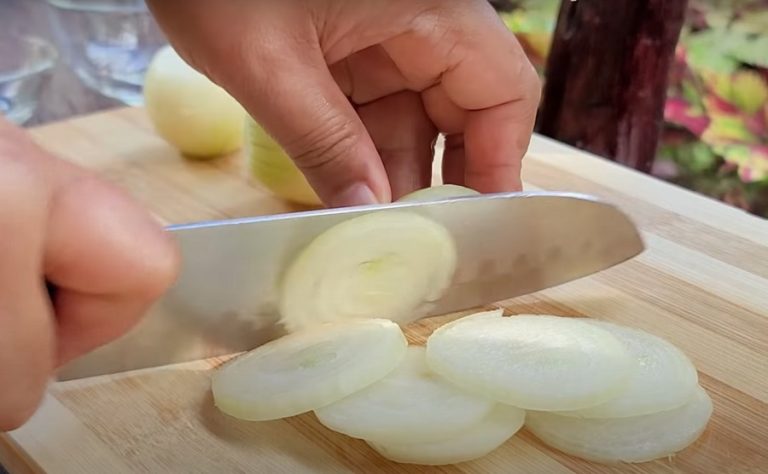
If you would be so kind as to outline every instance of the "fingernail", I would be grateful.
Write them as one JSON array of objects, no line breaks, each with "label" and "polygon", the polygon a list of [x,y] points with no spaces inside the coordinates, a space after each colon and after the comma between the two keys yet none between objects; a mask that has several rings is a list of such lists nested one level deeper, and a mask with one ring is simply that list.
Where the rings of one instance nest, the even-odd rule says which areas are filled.
[{"label": "fingernail", "polygon": [[378,201],[371,189],[365,183],[354,183],[343,191],[334,196],[329,203],[331,207],[338,207],[364,205],[376,204]]}]

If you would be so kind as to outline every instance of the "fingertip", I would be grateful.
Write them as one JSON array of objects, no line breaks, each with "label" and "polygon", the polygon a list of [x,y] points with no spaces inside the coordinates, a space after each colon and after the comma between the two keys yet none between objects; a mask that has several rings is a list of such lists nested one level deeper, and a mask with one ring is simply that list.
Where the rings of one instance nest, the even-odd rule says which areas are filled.
[{"label": "fingertip", "polygon": [[143,288],[139,288],[137,292],[147,300],[153,300],[158,298],[164,294],[175,282],[179,275],[181,264],[181,254],[175,238],[170,232],[160,229],[154,242],[152,252],[154,255],[146,259],[143,272],[144,276],[142,284]]},{"label": "fingertip", "polygon": [[94,176],[86,175],[77,180],[73,180],[57,192],[52,202],[45,259],[47,277],[57,285],[71,290],[100,295],[114,295],[131,294],[137,297],[155,297],[167,289],[175,279],[179,270],[180,258],[175,239],[145,209],[123,190]]},{"label": "fingertip", "polygon": [[332,196],[328,201],[328,205],[332,207],[356,206],[361,205],[372,205],[381,202],[366,183],[352,183],[351,185],[340,192]]},{"label": "fingertip", "polygon": [[39,396],[35,395],[34,398],[27,398],[23,403],[14,405],[11,410],[4,407],[0,407],[0,433],[12,431],[22,427],[34,414],[41,403],[44,392],[40,392]]}]

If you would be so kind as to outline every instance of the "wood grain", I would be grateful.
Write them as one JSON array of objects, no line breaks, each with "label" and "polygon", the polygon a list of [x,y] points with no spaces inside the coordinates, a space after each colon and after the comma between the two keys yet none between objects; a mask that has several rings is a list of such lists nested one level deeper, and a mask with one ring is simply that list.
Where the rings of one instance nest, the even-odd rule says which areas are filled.
[{"label": "wood grain", "polygon": [[[549,449],[525,431],[487,457],[470,463],[436,468],[392,464],[378,456],[362,442],[327,431],[310,414],[270,423],[245,423],[224,416],[212,406],[209,389],[209,372],[225,358],[54,384],[37,414],[27,425],[0,438],[0,460],[13,472],[89,473],[98,472],[220,472],[423,473],[725,473],[756,474],[768,471],[768,222],[612,163],[536,137],[523,169],[527,188],[587,192],[607,199],[624,209],[640,226],[649,249],[631,261],[595,275],[537,293],[498,303],[510,314],[527,312],[596,317],[644,329],[666,338],[683,349],[699,368],[701,382],[714,400],[715,411],[709,427],[696,444],[675,457],[637,465],[606,466],[583,461]],[[165,222],[174,223],[213,218],[235,217],[295,210],[247,180],[240,153],[212,162],[186,162],[154,135],[141,109],[123,109],[34,129],[33,134],[40,143],[69,160],[91,168],[131,191]],[[432,330],[458,314],[418,321],[407,329],[411,342],[421,344]]]}]

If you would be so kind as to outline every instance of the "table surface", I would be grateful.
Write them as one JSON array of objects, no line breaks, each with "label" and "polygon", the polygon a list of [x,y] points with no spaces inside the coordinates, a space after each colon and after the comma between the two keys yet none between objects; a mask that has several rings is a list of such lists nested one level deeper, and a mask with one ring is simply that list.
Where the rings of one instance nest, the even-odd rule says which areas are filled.
[{"label": "table surface", "polygon": [[[768,222],[600,159],[536,137],[523,172],[527,189],[585,192],[606,199],[625,210],[641,228],[648,248],[643,254],[622,265],[573,282],[499,304],[512,314],[539,313],[594,317],[645,329],[669,340],[685,351],[699,368],[701,382],[714,400],[715,414],[705,435],[693,446],[676,457],[647,464],[615,468],[583,462],[549,449],[525,431],[484,460],[436,470],[445,473],[658,473],[765,473],[768,465],[768,255]],[[237,422],[212,408],[208,376],[221,358],[192,363],[61,383],[52,386],[41,409],[24,428],[0,437],[0,457],[15,473],[38,472],[72,473],[113,472],[335,472],[437,472],[417,467],[397,466],[374,455],[362,442],[328,433],[310,414],[269,424]],[[130,191],[166,223],[282,212],[290,208],[248,180],[241,153],[212,162],[185,161],[155,134],[141,109],[125,109],[33,129],[33,136],[45,147],[74,162],[87,166]],[[408,331],[412,341],[418,343],[446,318],[422,320]]]}]

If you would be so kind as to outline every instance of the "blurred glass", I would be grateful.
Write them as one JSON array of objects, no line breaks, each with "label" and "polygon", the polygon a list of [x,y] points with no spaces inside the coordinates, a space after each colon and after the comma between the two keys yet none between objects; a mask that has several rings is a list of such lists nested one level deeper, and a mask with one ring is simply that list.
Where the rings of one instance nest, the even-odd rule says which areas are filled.
[{"label": "blurred glass", "polygon": [[49,80],[58,57],[56,49],[52,45],[40,38],[29,36],[18,36],[0,33],[0,114],[12,122],[20,125],[26,122],[34,115],[41,92]]},{"label": "blurred glass", "polygon": [[157,50],[166,44],[166,40],[156,23],[143,0],[46,0],[49,5],[50,18],[54,36],[63,55],[72,69],[84,84],[106,96],[114,98],[130,105],[139,105],[143,102],[142,89],[144,77],[148,64]]}]

